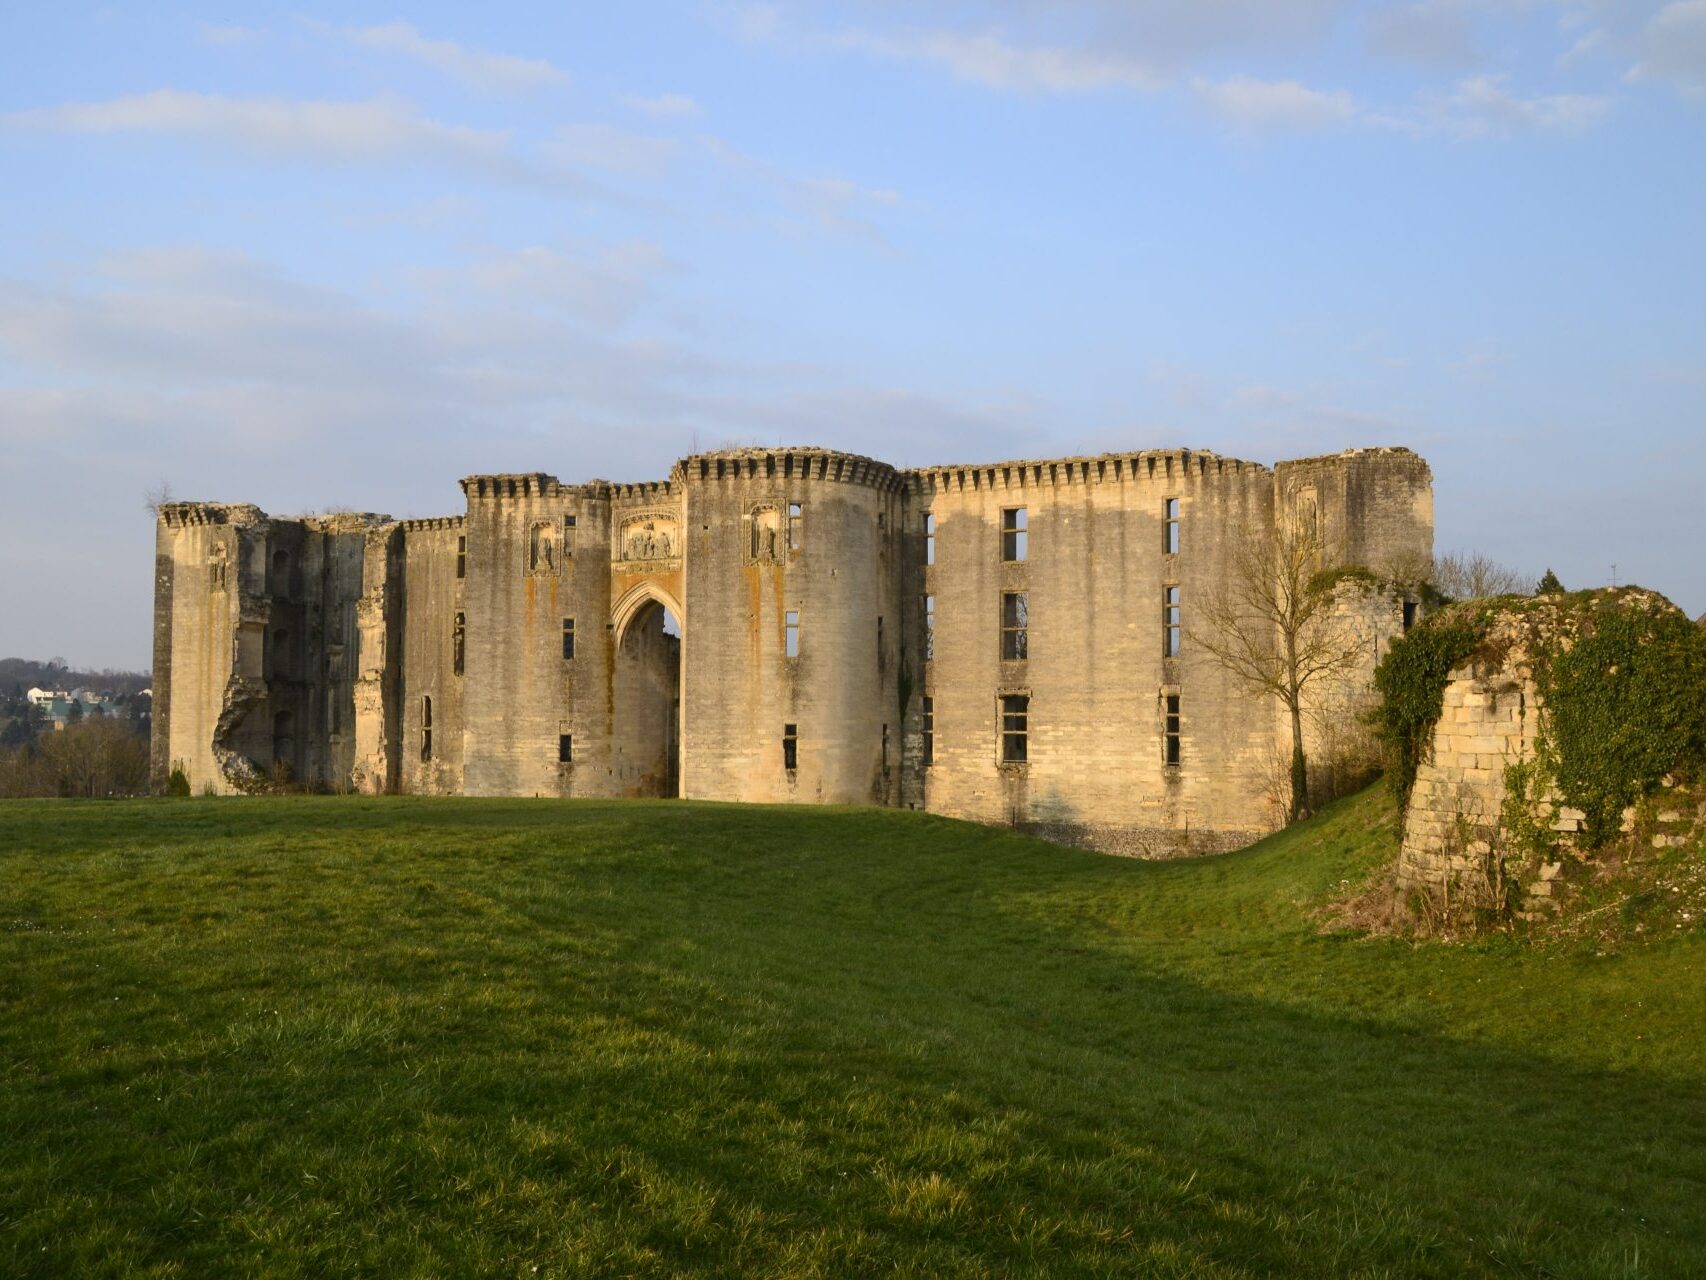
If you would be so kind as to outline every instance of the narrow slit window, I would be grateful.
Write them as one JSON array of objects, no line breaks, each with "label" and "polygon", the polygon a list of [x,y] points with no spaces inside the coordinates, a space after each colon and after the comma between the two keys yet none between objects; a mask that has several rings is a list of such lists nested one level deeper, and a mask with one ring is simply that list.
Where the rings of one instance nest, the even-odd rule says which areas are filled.
[{"label": "narrow slit window", "polygon": [[432,700],[430,696],[423,699],[422,718],[422,734],[421,757],[422,761],[431,761],[433,753],[433,715]]},{"label": "narrow slit window", "polygon": [[925,630],[924,643],[925,647],[924,658],[926,662],[933,661],[934,655],[935,601],[934,595],[925,595],[924,600],[924,624]]},{"label": "narrow slit window", "polygon": [[1164,553],[1170,555],[1179,553],[1181,542],[1180,533],[1179,498],[1166,498],[1164,502]]},{"label": "narrow slit window", "polygon": [[797,658],[799,654],[799,613],[795,611],[786,611],[784,615],[784,653],[786,658]]},{"label": "narrow slit window", "polygon": [[1024,763],[1028,761],[1028,714],[1029,694],[1010,694],[1001,696],[1001,760],[1005,763]]},{"label": "narrow slit window", "polygon": [[792,771],[797,768],[797,725],[793,723],[785,723],[782,738],[783,762],[785,770]]},{"label": "narrow slit window", "polygon": [[933,513],[925,513],[923,517],[925,544],[925,551],[924,562],[927,567],[935,564],[936,542],[936,530],[935,517]]},{"label": "narrow slit window", "polygon": [[885,649],[884,618],[879,615],[876,622],[877,667],[880,674],[885,668]]},{"label": "narrow slit window", "polygon": [[885,773],[889,768],[889,747],[890,737],[888,724],[884,723],[881,727],[881,765]]},{"label": "narrow slit window", "polygon": [[459,535],[457,539],[456,578],[463,580],[466,576],[467,552],[467,536]]},{"label": "narrow slit window", "polygon": [[922,764],[927,767],[933,764],[934,718],[933,713],[933,699],[926,695],[922,700]]},{"label": "narrow slit window", "polygon": [[454,613],[453,628],[453,673],[459,676],[464,674],[465,660],[465,613]]},{"label": "narrow slit window", "polygon": [[1022,661],[1028,658],[1028,592],[1010,592],[1002,594],[1001,633],[1001,655],[1004,661]]},{"label": "narrow slit window", "polygon": [[577,517],[572,514],[564,516],[563,555],[568,556],[574,554],[577,522]]},{"label": "narrow slit window", "polygon": [[1022,562],[1028,558],[1028,512],[1026,507],[1004,508],[1002,515],[1002,559],[1008,562]]},{"label": "narrow slit window", "polygon": [[575,656],[575,639],[574,620],[565,618],[562,625],[562,655],[564,660],[572,660]]},{"label": "narrow slit window", "polygon": [[573,749],[572,734],[560,734],[559,739],[559,745],[558,762],[563,764],[572,763],[573,759]]},{"label": "narrow slit window", "polygon": [[1176,585],[1168,585],[1163,588],[1163,656],[1169,658],[1177,658],[1181,653],[1182,615],[1180,600],[1180,587]]},{"label": "narrow slit window", "polygon": [[787,527],[788,541],[788,548],[792,551],[800,550],[803,530],[803,504],[791,501],[788,505],[788,523]]},{"label": "narrow slit window", "polygon": [[1167,694],[1164,698],[1164,724],[1163,729],[1164,763],[1169,766],[1179,766],[1182,761],[1182,748],[1180,696],[1176,694]]}]

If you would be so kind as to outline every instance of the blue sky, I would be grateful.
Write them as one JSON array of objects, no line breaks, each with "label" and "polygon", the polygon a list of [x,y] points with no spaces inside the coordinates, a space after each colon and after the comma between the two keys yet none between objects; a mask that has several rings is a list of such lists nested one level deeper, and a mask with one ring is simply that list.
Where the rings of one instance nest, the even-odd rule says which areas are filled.
[{"label": "blue sky", "polygon": [[750,442],[830,444],[905,465],[1184,445],[1269,462],[1357,445],[1410,444],[1434,464],[1440,550],[1477,550],[1533,573],[1551,565],[1570,586],[1639,580],[1699,614],[1706,601],[1706,0],[1404,0],[989,0],[848,3],[227,8],[6,5],[0,27],[0,652],[133,667],[149,661],[152,533],[142,494],[163,481],[180,497],[255,502],[276,513],[344,507],[420,516],[458,510],[457,477],[477,471],[547,470],[566,480],[658,478],[689,450]]}]

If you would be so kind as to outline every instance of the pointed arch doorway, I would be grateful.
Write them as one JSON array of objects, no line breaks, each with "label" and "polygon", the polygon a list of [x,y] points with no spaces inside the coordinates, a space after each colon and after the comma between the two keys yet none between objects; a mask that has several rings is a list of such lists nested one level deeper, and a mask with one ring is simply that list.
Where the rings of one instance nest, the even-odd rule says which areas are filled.
[{"label": "pointed arch doorway", "polygon": [[613,611],[614,640],[612,680],[612,769],[618,794],[636,797],[677,797],[680,793],[680,715],[683,638],[680,606],[655,584],[642,582],[624,595]]}]

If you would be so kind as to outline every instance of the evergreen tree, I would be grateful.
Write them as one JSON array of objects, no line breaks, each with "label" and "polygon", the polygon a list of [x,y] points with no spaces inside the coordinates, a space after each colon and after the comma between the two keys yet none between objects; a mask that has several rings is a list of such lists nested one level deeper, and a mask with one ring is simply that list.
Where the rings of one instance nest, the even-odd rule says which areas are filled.
[{"label": "evergreen tree", "polygon": [[1536,593],[1537,595],[1562,594],[1565,590],[1561,582],[1552,570],[1548,568],[1539,582]]}]

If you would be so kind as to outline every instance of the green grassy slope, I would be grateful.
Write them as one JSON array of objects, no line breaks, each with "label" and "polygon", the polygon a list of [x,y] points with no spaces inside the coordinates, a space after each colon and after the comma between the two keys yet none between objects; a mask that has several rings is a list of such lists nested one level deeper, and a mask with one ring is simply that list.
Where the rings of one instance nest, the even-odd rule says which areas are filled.
[{"label": "green grassy slope", "polygon": [[1692,1275],[1706,1258],[1706,934],[1603,956],[1510,942],[1420,946],[1319,933],[1313,906],[1391,851],[1390,809],[1377,789],[1241,854],[1161,866],[1110,859],[910,813],[678,804],[324,799],[0,805],[0,1274],[22,1276],[1128,1275]]}]

